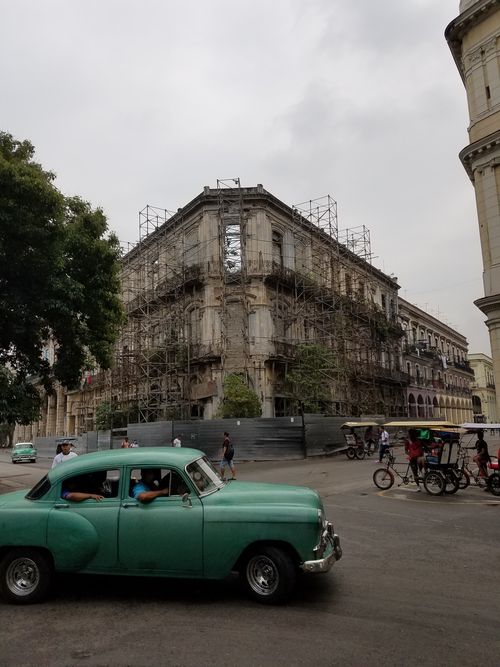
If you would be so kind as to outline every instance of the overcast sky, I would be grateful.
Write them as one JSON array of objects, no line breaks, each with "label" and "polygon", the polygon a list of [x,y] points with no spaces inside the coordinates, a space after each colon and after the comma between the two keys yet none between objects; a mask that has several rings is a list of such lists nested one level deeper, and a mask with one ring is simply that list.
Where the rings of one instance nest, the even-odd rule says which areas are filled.
[{"label": "overcast sky", "polygon": [[399,278],[401,296],[442,319],[468,337],[471,352],[490,352],[484,317],[471,302],[483,295],[481,258],[473,187],[457,157],[467,142],[468,117],[465,90],[443,35],[446,25],[458,15],[459,0],[95,0],[0,0],[0,128],[35,144],[38,162],[57,173],[57,186],[66,194],[77,194],[106,210],[110,225],[124,243],[138,239],[138,211],[148,204],[176,211],[208,186],[215,187],[218,178],[240,177],[243,186],[260,184],[289,205],[329,194],[338,202],[339,228],[366,226],[370,229],[374,265]]}]

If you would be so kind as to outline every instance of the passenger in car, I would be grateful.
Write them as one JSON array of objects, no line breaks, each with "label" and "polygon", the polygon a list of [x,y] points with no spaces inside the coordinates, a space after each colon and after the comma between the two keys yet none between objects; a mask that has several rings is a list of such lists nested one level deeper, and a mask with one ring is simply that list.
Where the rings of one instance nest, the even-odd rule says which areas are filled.
[{"label": "passenger in car", "polygon": [[103,500],[104,496],[94,493],[89,493],[81,491],[78,491],[78,478],[71,478],[63,482],[61,497],[66,500],[69,500],[73,502],[81,502],[85,500],[92,499],[99,502]]},{"label": "passenger in car", "polygon": [[159,475],[159,469],[141,469],[141,479],[134,486],[132,490],[132,496],[141,502],[146,503],[150,502],[156,498],[159,497],[169,496],[169,488],[159,488],[155,489],[154,483]]}]

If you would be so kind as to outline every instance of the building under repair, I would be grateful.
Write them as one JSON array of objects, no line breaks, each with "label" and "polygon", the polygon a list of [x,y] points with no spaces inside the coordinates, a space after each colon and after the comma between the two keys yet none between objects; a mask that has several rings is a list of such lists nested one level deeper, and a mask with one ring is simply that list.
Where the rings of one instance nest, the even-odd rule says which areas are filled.
[{"label": "building under repair", "polygon": [[402,386],[407,378],[400,368],[400,328],[397,323],[397,281],[371,265],[370,236],[365,227],[339,233],[335,201],[329,197],[290,207],[261,187],[241,187],[238,179],[217,182],[217,189],[206,187],[200,195],[175,213],[148,206],[140,214],[140,241],[123,256],[123,297],[127,318],[118,347],[114,371],[89,373],[82,389],[69,397],[77,433],[94,427],[96,407],[105,400],[133,421],[216,417],[223,395],[223,379],[229,373],[239,373],[260,398],[264,418],[297,413],[286,386],[287,371],[293,366],[298,346],[315,343],[327,347],[332,353],[324,370],[330,392],[326,413],[348,415],[375,413],[395,416],[406,413]]}]

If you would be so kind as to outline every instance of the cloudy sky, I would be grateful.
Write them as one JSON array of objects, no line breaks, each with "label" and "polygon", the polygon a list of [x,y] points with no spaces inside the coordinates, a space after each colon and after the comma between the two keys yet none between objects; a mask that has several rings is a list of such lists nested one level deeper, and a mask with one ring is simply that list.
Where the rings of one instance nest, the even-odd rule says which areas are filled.
[{"label": "cloudy sky", "polygon": [[289,205],[329,194],[337,201],[340,228],[369,227],[375,266],[398,277],[402,296],[450,324],[468,337],[471,351],[490,352],[484,318],[471,301],[483,295],[482,268],[473,188],[456,155],[467,143],[467,111],[465,91],[443,34],[447,24],[458,15],[459,0],[90,0],[3,0],[0,28],[0,128],[35,144],[38,161],[57,174],[57,185],[65,194],[78,194],[106,211],[110,225],[124,243],[138,239],[138,213],[147,203],[175,211],[201,192],[204,185],[215,187],[218,178],[240,177],[242,185],[261,184]]}]

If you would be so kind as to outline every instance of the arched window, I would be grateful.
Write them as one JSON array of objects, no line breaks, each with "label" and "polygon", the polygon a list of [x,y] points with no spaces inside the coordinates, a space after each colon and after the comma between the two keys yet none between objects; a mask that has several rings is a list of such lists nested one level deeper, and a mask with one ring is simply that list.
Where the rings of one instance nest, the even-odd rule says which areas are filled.
[{"label": "arched window", "polygon": [[410,418],[414,418],[417,416],[415,399],[413,394],[409,394],[408,399],[408,410],[409,416]]}]

